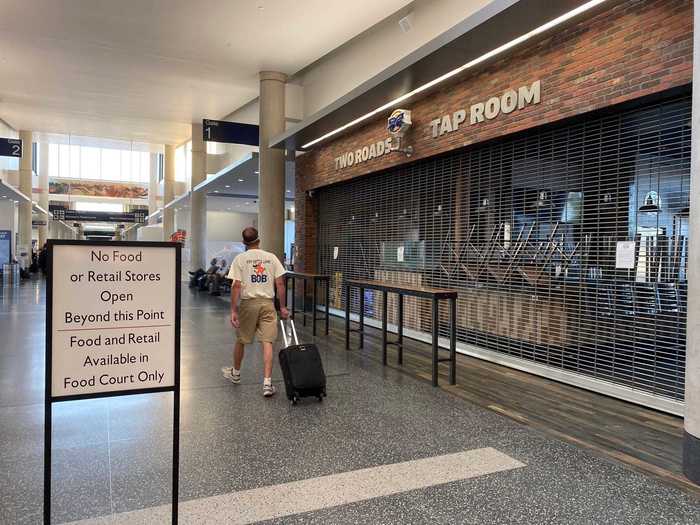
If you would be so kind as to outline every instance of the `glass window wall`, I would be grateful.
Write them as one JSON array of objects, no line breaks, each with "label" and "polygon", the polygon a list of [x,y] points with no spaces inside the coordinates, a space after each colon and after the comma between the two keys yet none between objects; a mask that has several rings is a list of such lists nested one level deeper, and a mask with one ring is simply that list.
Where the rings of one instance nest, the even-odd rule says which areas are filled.
[{"label": "glass window wall", "polygon": [[124,205],[120,203],[105,202],[89,201],[75,201],[75,210],[80,211],[94,211],[118,213],[122,213],[124,210]]},{"label": "glass window wall", "polygon": [[89,180],[99,180],[125,182],[148,183],[150,166],[150,153],[146,151],[123,150],[105,147],[100,147],[70,144],[49,144],[49,176],[53,178],[65,178]]}]

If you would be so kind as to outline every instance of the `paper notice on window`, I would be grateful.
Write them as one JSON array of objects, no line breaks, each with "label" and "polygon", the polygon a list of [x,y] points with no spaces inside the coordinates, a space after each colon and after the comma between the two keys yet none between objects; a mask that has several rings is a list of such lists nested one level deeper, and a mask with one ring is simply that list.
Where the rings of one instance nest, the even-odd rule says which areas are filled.
[{"label": "paper notice on window", "polygon": [[333,259],[336,260],[338,259],[339,251],[339,247],[335,246],[333,249]]},{"label": "paper notice on window", "polygon": [[635,241],[617,241],[616,258],[616,268],[621,269],[635,269],[635,263],[636,245]]},{"label": "paper notice on window", "polygon": [[399,246],[397,249],[397,262],[404,262],[404,246]]}]

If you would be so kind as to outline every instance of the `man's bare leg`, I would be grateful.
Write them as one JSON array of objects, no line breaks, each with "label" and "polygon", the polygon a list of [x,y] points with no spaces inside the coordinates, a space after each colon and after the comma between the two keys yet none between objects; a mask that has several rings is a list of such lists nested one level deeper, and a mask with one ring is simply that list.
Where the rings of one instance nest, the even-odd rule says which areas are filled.
[{"label": "man's bare leg", "polygon": [[241,343],[237,341],[234,346],[234,370],[240,371],[244,354],[245,346]]},{"label": "man's bare leg", "polygon": [[275,393],[275,389],[272,386],[271,381],[273,362],[273,343],[264,342],[262,345],[263,349],[264,371],[263,393],[267,398]]},{"label": "man's bare leg", "polygon": [[263,349],[264,371],[264,378],[271,378],[273,365],[273,347],[272,343],[262,343]]},{"label": "man's bare leg", "polygon": [[223,367],[222,372],[225,378],[235,384],[240,383],[240,370],[244,354],[245,345],[237,341],[234,346],[233,357],[234,362],[233,367]]}]

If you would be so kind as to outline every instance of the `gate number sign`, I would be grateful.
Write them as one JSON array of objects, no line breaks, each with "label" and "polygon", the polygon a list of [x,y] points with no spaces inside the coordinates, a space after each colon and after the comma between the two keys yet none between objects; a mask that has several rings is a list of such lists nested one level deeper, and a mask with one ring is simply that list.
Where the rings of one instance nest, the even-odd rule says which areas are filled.
[{"label": "gate number sign", "polygon": [[20,139],[4,138],[0,138],[0,156],[13,157],[22,158],[22,142]]}]

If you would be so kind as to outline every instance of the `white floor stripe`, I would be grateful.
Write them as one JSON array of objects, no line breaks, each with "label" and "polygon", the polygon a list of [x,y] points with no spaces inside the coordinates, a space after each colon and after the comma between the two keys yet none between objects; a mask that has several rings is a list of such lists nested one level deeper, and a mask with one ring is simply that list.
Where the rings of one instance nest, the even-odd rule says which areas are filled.
[{"label": "white floor stripe", "polygon": [[[338,506],[461,480],[523,467],[524,464],[492,448],[484,448],[459,453],[369,468],[293,482],[181,502],[179,506],[180,524],[245,524]],[[133,525],[161,523],[168,523],[170,518],[170,505],[157,507],[75,522],[71,525]]]}]

